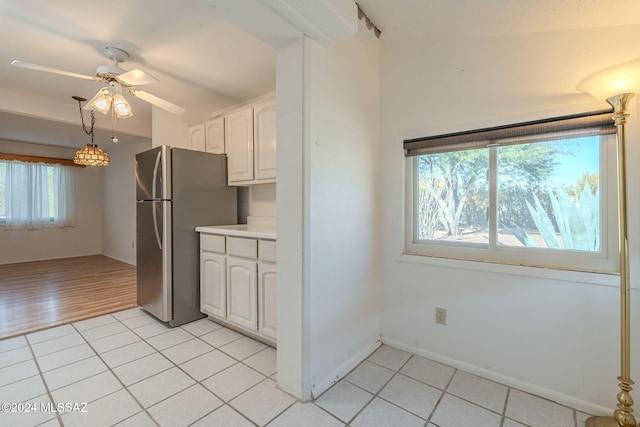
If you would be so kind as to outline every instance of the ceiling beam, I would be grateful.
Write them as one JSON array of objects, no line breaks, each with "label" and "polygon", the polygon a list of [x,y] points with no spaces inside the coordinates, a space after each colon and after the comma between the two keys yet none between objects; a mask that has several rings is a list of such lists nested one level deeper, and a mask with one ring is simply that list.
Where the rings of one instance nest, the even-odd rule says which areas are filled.
[{"label": "ceiling beam", "polygon": [[327,46],[350,37],[358,31],[358,9],[356,3],[351,0],[261,0],[268,6],[300,32],[310,37],[323,46]]}]

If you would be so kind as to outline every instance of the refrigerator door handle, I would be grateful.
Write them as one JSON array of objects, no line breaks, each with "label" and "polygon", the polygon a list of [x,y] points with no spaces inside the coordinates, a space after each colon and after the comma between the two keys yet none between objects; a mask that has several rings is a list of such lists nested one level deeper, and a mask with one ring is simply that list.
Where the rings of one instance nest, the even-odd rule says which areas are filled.
[{"label": "refrigerator door handle", "polygon": [[153,222],[155,235],[158,246],[159,249],[162,250],[162,241],[159,233],[158,226],[157,215],[156,204],[159,201],[153,200],[151,204]]},{"label": "refrigerator door handle", "polygon": [[156,185],[158,172],[162,154],[160,150],[157,155],[154,167],[152,181],[152,198],[151,209],[153,210],[152,214],[156,239],[159,249],[162,250],[162,241],[159,233],[157,220],[156,199]]},{"label": "refrigerator door handle", "polygon": [[162,152],[160,150],[157,155],[153,171],[152,182],[152,198],[154,201],[157,197],[156,196],[156,185],[158,172],[161,159]]}]

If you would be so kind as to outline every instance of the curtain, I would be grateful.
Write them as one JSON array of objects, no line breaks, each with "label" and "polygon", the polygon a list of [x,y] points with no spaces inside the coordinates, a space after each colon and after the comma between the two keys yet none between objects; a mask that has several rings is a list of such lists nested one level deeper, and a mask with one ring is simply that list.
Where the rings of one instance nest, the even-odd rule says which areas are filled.
[{"label": "curtain", "polygon": [[69,166],[57,165],[53,165],[53,192],[54,208],[53,225],[60,227],[72,227],[76,225],[75,204],[75,191],[74,168]]},{"label": "curtain", "polygon": [[7,161],[6,166],[5,189],[6,228],[11,230],[30,229],[38,229],[53,225],[60,227],[75,225],[75,187],[71,167],[59,165],[47,165],[43,163],[29,163],[18,161]]}]

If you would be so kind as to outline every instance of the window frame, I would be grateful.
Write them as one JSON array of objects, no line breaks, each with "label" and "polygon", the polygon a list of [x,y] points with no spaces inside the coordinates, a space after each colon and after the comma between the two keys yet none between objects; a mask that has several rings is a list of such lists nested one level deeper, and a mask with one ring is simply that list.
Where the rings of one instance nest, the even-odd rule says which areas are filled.
[{"label": "window frame", "polygon": [[431,257],[475,261],[498,264],[505,264],[547,268],[561,270],[614,274],[618,273],[619,267],[617,221],[617,143],[615,134],[600,135],[600,203],[601,227],[600,252],[592,252],[510,246],[501,246],[497,244],[497,155],[498,147],[486,140],[483,145],[489,150],[489,192],[490,210],[489,233],[490,240],[487,245],[462,243],[453,241],[421,240],[417,239],[418,206],[416,202],[418,194],[418,156],[408,156],[405,160],[405,231],[404,254]]}]

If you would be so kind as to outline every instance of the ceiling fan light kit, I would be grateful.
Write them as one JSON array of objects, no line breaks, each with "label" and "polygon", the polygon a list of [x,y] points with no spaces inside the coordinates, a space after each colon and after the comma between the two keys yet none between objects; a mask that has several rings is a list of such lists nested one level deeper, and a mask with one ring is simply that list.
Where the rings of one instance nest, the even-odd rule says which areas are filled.
[{"label": "ceiling fan light kit", "polygon": [[131,107],[122,94],[122,88],[116,81],[110,82],[108,87],[100,89],[96,94],[87,104],[84,108],[90,110],[96,110],[104,114],[108,114],[112,105],[114,114],[119,118],[127,118],[133,116]]}]

